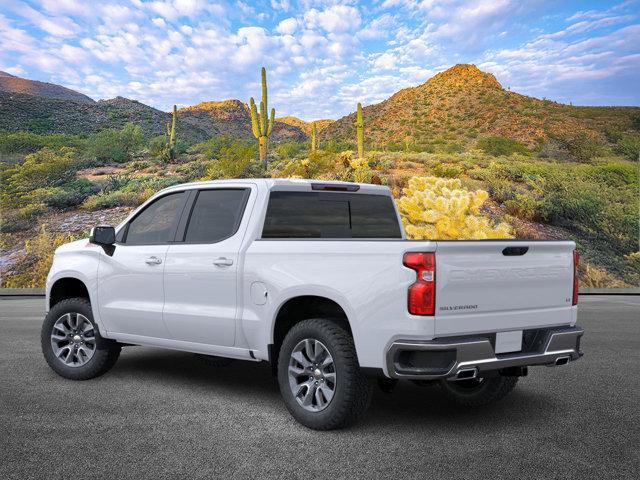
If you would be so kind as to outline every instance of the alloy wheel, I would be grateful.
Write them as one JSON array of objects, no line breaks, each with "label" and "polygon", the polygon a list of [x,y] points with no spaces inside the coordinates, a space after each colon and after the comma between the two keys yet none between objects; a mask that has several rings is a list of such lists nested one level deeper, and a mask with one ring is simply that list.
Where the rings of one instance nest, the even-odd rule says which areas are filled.
[{"label": "alloy wheel", "polygon": [[315,339],[308,338],[301,341],[296,345],[291,353],[288,372],[288,378],[291,392],[298,403],[306,410],[316,412],[324,410],[330,403],[335,394],[336,386],[336,372],[333,358],[328,349],[323,343]]},{"label": "alloy wheel", "polygon": [[77,312],[67,313],[58,318],[54,324],[51,335],[51,344],[55,358],[68,367],[79,367],[84,365],[91,360],[96,350],[96,341],[94,327],[87,317]]}]

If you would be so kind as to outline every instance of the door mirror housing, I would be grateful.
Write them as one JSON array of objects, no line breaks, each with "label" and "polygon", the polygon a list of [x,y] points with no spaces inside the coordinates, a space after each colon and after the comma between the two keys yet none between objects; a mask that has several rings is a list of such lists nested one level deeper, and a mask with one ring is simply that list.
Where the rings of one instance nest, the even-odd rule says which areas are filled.
[{"label": "door mirror housing", "polygon": [[89,239],[90,242],[99,245],[105,246],[109,246],[115,244],[116,238],[115,228],[111,226],[95,226],[91,231]]}]

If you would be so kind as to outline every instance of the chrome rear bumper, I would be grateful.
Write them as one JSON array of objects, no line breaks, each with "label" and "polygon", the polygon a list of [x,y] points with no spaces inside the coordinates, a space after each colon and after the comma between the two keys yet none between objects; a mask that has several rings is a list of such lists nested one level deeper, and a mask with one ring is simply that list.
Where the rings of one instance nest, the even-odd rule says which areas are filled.
[{"label": "chrome rear bumper", "polygon": [[522,352],[495,355],[492,335],[467,337],[448,337],[426,342],[412,340],[395,342],[387,349],[386,362],[388,375],[393,378],[420,379],[461,379],[482,376],[482,372],[497,371],[509,368],[542,365],[562,365],[581,358],[580,340],[584,332],[582,328],[575,326],[531,330],[525,331]]}]

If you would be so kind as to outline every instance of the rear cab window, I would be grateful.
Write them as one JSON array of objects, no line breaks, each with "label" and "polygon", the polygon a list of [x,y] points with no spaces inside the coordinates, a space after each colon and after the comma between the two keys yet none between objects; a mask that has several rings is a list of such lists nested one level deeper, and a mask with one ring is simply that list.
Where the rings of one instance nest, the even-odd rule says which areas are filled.
[{"label": "rear cab window", "polygon": [[316,192],[280,191],[271,191],[262,234],[263,239],[278,238],[324,238],[329,239],[352,238],[402,239],[398,218],[391,196],[359,193]]}]

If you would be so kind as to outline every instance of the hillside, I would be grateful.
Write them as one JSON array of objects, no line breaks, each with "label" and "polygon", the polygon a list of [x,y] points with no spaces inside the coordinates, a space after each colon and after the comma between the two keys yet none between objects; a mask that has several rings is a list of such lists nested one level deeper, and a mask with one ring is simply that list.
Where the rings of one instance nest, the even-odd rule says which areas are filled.
[{"label": "hillside", "polygon": [[[249,109],[247,105],[239,100],[234,99],[230,100],[202,102],[196,105],[178,109],[178,118],[185,119],[191,124],[208,133],[208,138],[212,135],[224,135],[247,140],[253,139]],[[289,141],[303,141],[306,137],[302,129],[297,126],[292,125],[276,120],[273,130],[271,140],[276,142]]]},{"label": "hillside", "polygon": [[17,77],[0,71],[0,92],[4,92],[10,94],[24,94],[33,95],[44,98],[59,100],[71,101],[92,104],[94,100],[83,94],[59,85]]},{"label": "hillside", "polygon": [[311,132],[312,124],[315,123],[316,127],[316,131],[319,132],[323,130],[335,121],[331,119],[321,119],[310,122],[305,121],[294,116],[283,116],[285,117],[276,118],[276,121],[284,123],[296,127],[300,129],[308,136]]},{"label": "hillside", "polygon": [[[481,71],[474,65],[460,64],[436,75],[423,84],[399,91],[383,102],[364,107],[363,111],[366,141],[373,145],[386,145],[392,142],[422,145],[451,140],[467,144],[482,136],[502,136],[518,140],[531,147],[543,143],[551,138],[564,138],[579,135],[601,141],[605,141],[605,131],[609,129],[623,131],[630,130],[640,117],[640,107],[575,107],[526,96],[504,89],[493,75]],[[325,139],[333,138],[349,142],[354,142],[354,130],[355,112],[332,123],[319,136]]]},{"label": "hillside", "polygon": [[[9,93],[0,91],[0,130],[16,131],[25,130],[41,133],[89,134],[108,128],[121,128],[125,123],[130,122],[140,125],[145,135],[149,137],[164,134],[166,123],[170,121],[171,115],[139,102],[121,97],[91,103],[57,99],[22,93]],[[206,102],[179,110],[179,120],[177,126],[179,137],[192,143],[203,141],[214,135],[225,135],[246,139],[252,138],[249,114],[245,104],[236,99],[218,102]],[[306,138],[301,129],[277,121],[271,139],[276,142],[294,140],[301,141]]]}]

